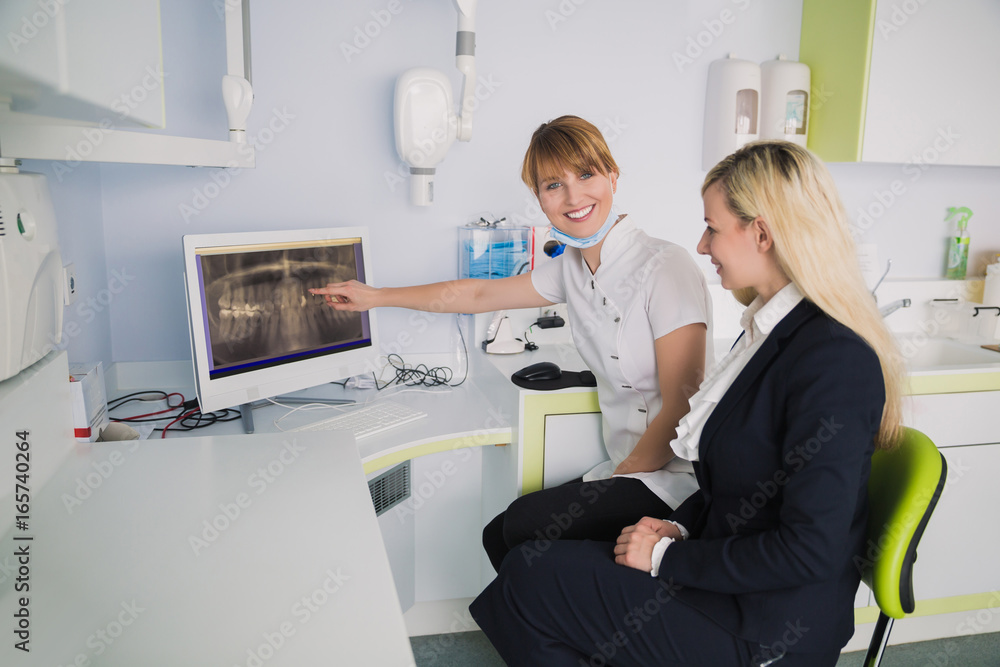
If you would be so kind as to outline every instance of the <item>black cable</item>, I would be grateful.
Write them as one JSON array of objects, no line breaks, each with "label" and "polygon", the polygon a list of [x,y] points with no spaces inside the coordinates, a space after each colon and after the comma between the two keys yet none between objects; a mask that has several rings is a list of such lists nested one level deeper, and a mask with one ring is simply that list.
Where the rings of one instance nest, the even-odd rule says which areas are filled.
[{"label": "black cable", "polygon": [[[191,414],[185,417],[175,424],[170,427],[170,431],[177,431],[184,432],[207,427],[219,423],[234,421],[241,418],[241,413],[237,410],[229,408],[220,411],[204,414],[199,411]],[[161,427],[153,430],[163,430]]]},{"label": "black cable", "polygon": [[[109,420],[122,423],[140,423],[172,421],[197,407],[197,399],[185,401],[183,396],[177,392],[167,392],[160,390],[149,390],[136,392],[119,397],[108,402]],[[205,414],[198,411],[191,413],[170,427],[170,431],[179,431],[184,432],[207,427],[217,423],[232,421],[241,418],[240,411],[228,408],[223,410]],[[147,417],[112,417],[110,412],[133,402],[153,402],[166,400],[167,406],[160,415]],[[179,396],[181,402],[175,405],[171,405],[170,396]],[[165,427],[156,427],[153,431],[162,431]],[[142,398],[147,396],[153,396],[156,398]]]},{"label": "black cable", "polygon": [[[129,403],[138,401],[147,402],[151,402],[161,400],[166,400],[168,408],[182,407],[180,403],[176,406],[170,405],[170,397],[171,393],[159,390],[143,391],[135,392],[108,401],[108,411],[116,409]],[[139,398],[143,396],[151,394],[156,395],[158,398]],[[175,392],[172,394],[180,396],[183,402],[183,396]]]},{"label": "black cable", "polygon": [[528,338],[528,334],[535,325],[533,324],[523,333],[523,340],[519,338],[517,339],[525,344],[525,349],[531,351],[537,350],[539,346]]},{"label": "black cable", "polygon": [[395,377],[379,386],[377,378],[374,373],[376,389],[380,391],[390,385],[421,386],[433,387],[449,384],[453,376],[453,370],[448,367],[428,367],[423,363],[409,369],[400,355],[394,353],[387,356],[387,361],[395,369]]}]

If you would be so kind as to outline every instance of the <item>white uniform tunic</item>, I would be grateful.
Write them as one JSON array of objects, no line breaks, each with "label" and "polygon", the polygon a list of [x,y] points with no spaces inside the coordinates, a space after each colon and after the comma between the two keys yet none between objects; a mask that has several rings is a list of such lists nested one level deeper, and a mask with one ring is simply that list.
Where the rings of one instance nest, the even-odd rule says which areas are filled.
[{"label": "white uniform tunic", "polygon": [[[628,216],[617,223],[605,237],[601,250],[601,262],[596,274],[591,272],[579,249],[567,247],[563,255],[531,272],[533,286],[540,295],[555,303],[567,303],[573,339],[579,353],[597,379],[598,398],[603,417],[603,438],[610,460],[596,466],[583,477],[584,481],[610,478],[615,468],[631,453],[662,404],[656,365],[654,341],[680,327],[703,322],[708,328],[707,348],[711,363],[711,301],[704,276],[684,248],[669,242],[647,236]],[[659,471],[627,475],[641,480],[670,507],[676,507],[698,487],[689,463],[675,460]]]}]

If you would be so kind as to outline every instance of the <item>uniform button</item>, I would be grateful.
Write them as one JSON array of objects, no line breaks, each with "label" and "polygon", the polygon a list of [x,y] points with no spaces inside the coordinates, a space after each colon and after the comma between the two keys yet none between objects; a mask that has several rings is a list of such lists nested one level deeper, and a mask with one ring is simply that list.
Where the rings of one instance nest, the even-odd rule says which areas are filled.
[{"label": "uniform button", "polygon": [[616,317],[614,320],[615,324],[616,323],[620,322],[621,318],[620,317]]},{"label": "uniform button", "polygon": [[612,359],[618,360],[619,358],[618,356],[614,355],[610,355]]},{"label": "uniform button", "polygon": [[630,389],[633,387],[629,385],[622,385],[622,388],[629,389]]},{"label": "uniform button", "polygon": [[637,410],[641,413],[645,413],[648,412],[644,409],[640,408]]}]

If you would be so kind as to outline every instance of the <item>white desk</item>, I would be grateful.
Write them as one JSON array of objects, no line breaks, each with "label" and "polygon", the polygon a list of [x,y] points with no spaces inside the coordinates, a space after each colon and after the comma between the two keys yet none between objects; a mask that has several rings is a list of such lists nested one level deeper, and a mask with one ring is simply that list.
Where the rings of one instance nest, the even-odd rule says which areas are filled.
[{"label": "white desk", "polygon": [[[359,440],[358,447],[365,472],[370,473],[406,460],[430,454],[464,448],[509,444],[512,440],[512,423],[516,422],[515,401],[505,393],[487,392],[474,376],[456,387],[403,387],[394,385],[382,391],[347,389],[335,384],[328,384],[297,392],[289,395],[354,400],[359,404],[385,399],[401,403],[426,412],[429,417]],[[109,379],[109,396],[114,397],[150,388],[182,392],[186,398],[195,398],[189,362],[163,362],[150,364],[140,363],[117,364]],[[274,421],[299,405],[258,407],[253,412],[256,433],[273,433],[314,422],[338,414],[335,408],[299,410],[281,421],[276,428]],[[192,432],[168,431],[167,440],[202,434],[244,434],[243,423],[238,419]],[[413,362],[429,365],[456,363],[445,355],[413,355]],[[139,403],[115,412],[118,417],[150,411]],[[473,357],[484,356],[477,350],[471,350]],[[455,383],[461,379],[462,373],[458,369]],[[490,384],[498,381],[491,375]]]},{"label": "white desk", "polygon": [[[12,531],[3,536],[0,564],[22,545],[30,545],[30,654],[14,649],[15,637],[8,630],[0,654],[4,665],[294,665],[414,665],[413,658],[354,439],[327,433],[195,437],[79,446],[31,501],[29,529],[16,535],[34,537],[33,541],[14,541]],[[0,607],[9,627],[19,605],[12,575],[0,582]]]}]

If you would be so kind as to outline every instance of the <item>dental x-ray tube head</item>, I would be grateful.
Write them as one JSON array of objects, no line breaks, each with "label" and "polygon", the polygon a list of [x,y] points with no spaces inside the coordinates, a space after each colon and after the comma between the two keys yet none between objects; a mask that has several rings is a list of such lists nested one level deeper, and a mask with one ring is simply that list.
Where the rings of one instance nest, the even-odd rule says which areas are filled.
[{"label": "dental x-ray tube head", "polygon": [[436,70],[427,68],[415,68],[405,72],[397,79],[394,98],[394,119],[396,146],[400,158],[410,166],[411,182],[411,201],[414,205],[425,206],[433,203],[433,180],[436,167],[443,159],[455,139],[455,119],[452,104],[451,84],[444,74]]}]

